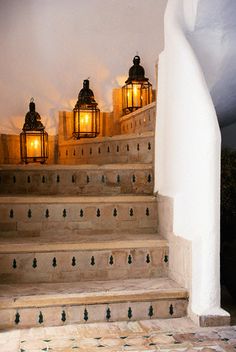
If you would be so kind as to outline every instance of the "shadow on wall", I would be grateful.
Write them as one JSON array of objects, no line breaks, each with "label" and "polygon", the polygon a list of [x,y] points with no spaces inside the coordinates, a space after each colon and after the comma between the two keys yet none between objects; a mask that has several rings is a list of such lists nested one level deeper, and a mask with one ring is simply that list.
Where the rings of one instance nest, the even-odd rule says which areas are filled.
[{"label": "shadow on wall", "polygon": [[226,286],[234,301],[236,306],[236,280],[235,282],[236,269],[236,217],[236,150],[229,149],[227,148],[222,149],[221,164],[221,284]]}]

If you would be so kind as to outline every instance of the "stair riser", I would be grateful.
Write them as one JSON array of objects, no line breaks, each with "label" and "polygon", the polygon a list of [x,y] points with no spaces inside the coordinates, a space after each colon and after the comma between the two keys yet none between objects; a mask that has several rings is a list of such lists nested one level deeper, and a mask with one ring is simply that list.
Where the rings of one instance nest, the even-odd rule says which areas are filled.
[{"label": "stair riser", "polygon": [[167,275],[168,263],[168,247],[160,248],[148,248],[101,251],[85,251],[63,252],[35,253],[22,253],[0,254],[0,283],[13,283],[60,282],[71,282],[87,280],[100,280],[136,278],[142,277],[146,278],[153,277],[163,277]]},{"label": "stair riser", "polygon": [[100,143],[95,140],[91,143],[79,143],[77,141],[59,144],[59,164],[68,164],[72,165],[79,164],[102,164],[125,163],[134,163],[138,162],[143,163],[153,163],[154,147],[154,140],[153,136],[147,137],[137,136],[139,137],[133,138],[128,137],[125,139],[118,139],[100,142]]},{"label": "stair riser", "polygon": [[42,326],[56,326],[70,324],[115,321],[131,321],[147,319],[174,318],[182,317],[186,315],[187,307],[187,300],[183,299],[163,300],[165,299],[150,302],[144,301],[103,304],[85,305],[76,305],[72,306],[68,305],[64,306],[39,307],[35,308],[5,309],[0,309],[0,329],[37,327]]},{"label": "stair riser", "polygon": [[121,133],[123,134],[138,133],[142,133],[146,131],[154,131],[155,129],[156,115],[156,107],[153,103],[151,107],[149,104],[148,109],[146,107],[139,109],[134,112],[127,115],[122,116],[121,121]]},{"label": "stair riser", "polygon": [[157,206],[156,202],[148,202],[143,203],[139,202],[131,203],[91,203],[55,203],[55,204],[43,202],[30,204],[30,199],[28,204],[0,204],[0,232],[5,233],[15,234],[19,233],[39,235],[49,231],[71,231],[75,233],[85,233],[94,230],[98,231],[118,232],[127,231],[149,233],[155,233],[157,228],[157,215],[156,217]]},{"label": "stair riser", "polygon": [[143,170],[104,170],[100,171],[92,170],[84,170],[80,171],[72,170],[65,170],[63,171],[42,169],[37,171],[26,170],[0,170],[0,194],[13,194],[46,195],[88,195],[141,194],[152,194],[153,190],[153,169]]}]

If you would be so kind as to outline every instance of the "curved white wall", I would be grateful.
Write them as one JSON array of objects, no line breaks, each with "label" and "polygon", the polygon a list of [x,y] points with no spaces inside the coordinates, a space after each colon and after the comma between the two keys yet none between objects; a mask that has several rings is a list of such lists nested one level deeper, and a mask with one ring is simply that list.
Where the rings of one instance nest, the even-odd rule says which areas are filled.
[{"label": "curved white wall", "polygon": [[198,315],[217,315],[226,314],[220,308],[220,230],[219,226],[220,206],[220,155],[221,141],[219,128],[215,110],[204,75],[196,55],[189,41],[186,37],[186,33],[195,27],[198,4],[198,0],[169,0],[165,16],[165,48],[160,57],[159,63],[158,108],[157,115],[156,138],[156,190],[162,195],[172,197],[174,201],[174,211],[173,228],[174,234],[192,241],[192,271],[191,294],[191,311]]},{"label": "curved white wall", "polygon": [[29,99],[33,96],[36,101],[36,106],[50,135],[56,133],[59,110],[73,110],[79,91],[82,87],[83,79],[90,77],[91,87],[94,91],[96,99],[102,112],[112,110],[112,89],[124,84],[126,78],[134,56],[138,52],[141,57],[141,62],[146,70],[146,74],[155,87],[155,65],[159,54],[163,47],[163,16],[167,0],[148,0],[144,1],[130,0],[122,1],[115,0],[0,0],[0,40],[1,44],[0,67],[0,93],[1,97],[0,112],[0,133],[19,133],[22,127],[25,114],[27,112]]}]

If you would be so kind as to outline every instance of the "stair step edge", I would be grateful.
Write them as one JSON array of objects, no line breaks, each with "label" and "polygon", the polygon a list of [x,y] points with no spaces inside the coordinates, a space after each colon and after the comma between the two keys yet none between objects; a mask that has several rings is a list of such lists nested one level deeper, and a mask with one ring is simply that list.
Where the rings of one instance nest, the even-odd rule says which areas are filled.
[{"label": "stair step edge", "polygon": [[[178,285],[173,286],[173,282],[167,278],[165,279],[161,278],[156,280],[162,282],[162,286],[159,288],[152,287],[148,288],[148,282],[153,282],[153,279],[144,279],[144,287],[125,286],[115,290],[113,289],[108,290],[108,286],[105,286],[105,289],[99,291],[95,291],[95,287],[102,287],[103,281],[99,282],[99,281],[91,283],[91,288],[89,293],[88,282],[81,282],[80,284],[81,288],[79,293],[74,291],[69,292],[65,290],[65,292],[58,293],[57,288],[59,285],[54,284],[54,290],[48,293],[42,294],[43,293],[36,294],[32,289],[33,285],[29,285],[32,291],[27,293],[26,286],[24,283],[24,290],[21,295],[14,294],[10,295],[10,293],[5,292],[5,296],[0,296],[0,309],[40,307],[71,305],[89,305],[127,302],[150,301],[177,299],[188,299],[188,291],[184,288],[176,286]],[[139,279],[125,280],[130,281],[134,285],[135,281],[140,281]],[[8,286],[14,287],[14,285],[1,285],[3,289]],[[116,280],[122,284],[123,280]],[[46,283],[42,285],[46,288]],[[82,287],[87,290],[82,291]]]},{"label": "stair step edge", "polygon": [[157,200],[156,196],[152,195],[131,195],[127,194],[129,195],[125,195],[119,196],[121,195],[93,196],[57,196],[53,195],[47,196],[30,195],[24,196],[0,196],[1,205],[6,204],[33,204],[44,203],[51,204],[68,203],[72,204],[77,203],[123,203],[137,202],[139,203],[152,202],[156,202]]}]

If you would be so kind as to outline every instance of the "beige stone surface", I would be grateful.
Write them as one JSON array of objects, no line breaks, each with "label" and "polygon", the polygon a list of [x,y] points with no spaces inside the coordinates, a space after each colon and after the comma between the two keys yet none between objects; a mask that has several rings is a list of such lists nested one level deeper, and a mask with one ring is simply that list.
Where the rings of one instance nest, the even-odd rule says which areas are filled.
[{"label": "beige stone surface", "polygon": [[42,252],[66,250],[70,251],[77,250],[102,250],[108,249],[113,250],[123,248],[142,248],[146,247],[151,248],[167,248],[168,244],[168,241],[164,239],[157,234],[147,234],[143,233],[141,237],[136,234],[130,234],[126,233],[122,234],[118,233],[110,234],[103,233],[98,235],[96,233],[82,234],[78,236],[74,236],[71,234],[65,234],[58,237],[56,233],[51,233],[51,234],[38,237],[28,237],[24,238],[20,237],[0,237],[0,253],[11,253]]},{"label": "beige stone surface", "polygon": [[153,163],[154,143],[154,136],[153,132],[144,132],[138,134],[120,135],[109,137],[100,137],[93,139],[93,141],[84,139],[77,141],[70,140],[61,142],[59,145],[59,156],[58,163],[66,165],[67,164],[97,164],[122,163]]},{"label": "beige stone surface", "polygon": [[[64,167],[61,165],[49,165],[45,166],[31,165],[22,165],[14,167],[11,165],[0,165],[0,194],[10,194],[14,195],[19,194],[23,195],[27,194],[32,195],[92,195],[132,193],[145,194],[153,194],[153,169],[151,164],[118,164],[96,165],[68,165]],[[149,179],[151,176],[151,182]]]},{"label": "beige stone surface", "polygon": [[125,115],[124,115],[120,118],[121,128],[121,133],[124,134],[128,134],[147,131],[154,131],[155,129],[156,113],[156,103],[154,102],[141,108],[129,114]]},{"label": "beige stone surface", "polygon": [[[195,325],[187,318],[173,318],[168,320],[164,319],[153,319],[137,321],[119,322],[114,323],[110,322],[102,323],[65,325],[57,327],[45,327],[40,325],[36,328],[29,329],[15,330],[8,332],[1,332],[0,337],[0,343],[2,351],[7,352],[19,352],[21,348],[26,352],[36,352],[47,350],[54,352],[71,352],[77,350],[93,352],[101,349],[106,352],[119,352],[127,350],[142,352],[146,351],[150,352],[155,351],[167,352],[174,351],[181,352],[186,351],[190,352],[199,351],[214,351],[229,352],[234,351],[235,339],[236,332],[235,327],[221,328],[200,328]],[[80,316],[80,312],[74,316],[75,320]],[[223,339],[227,336],[227,340]]]},{"label": "beige stone surface", "polygon": [[140,301],[149,301],[161,299],[186,299],[187,295],[186,289],[180,287],[173,281],[167,278],[151,278],[149,279],[134,279],[102,281],[86,281],[74,283],[57,283],[47,284],[43,283],[39,285],[35,284],[23,284],[19,285],[11,284],[0,285],[0,308],[11,308],[43,306],[70,304],[92,304],[114,302]]}]

